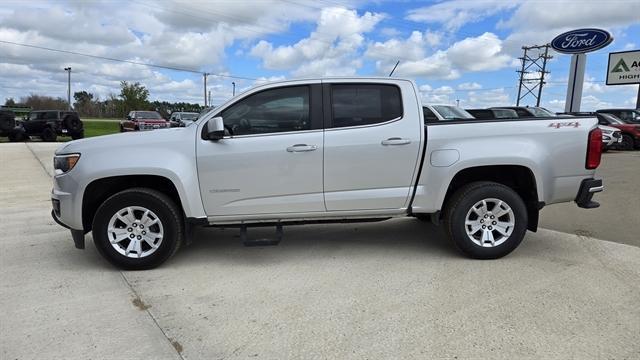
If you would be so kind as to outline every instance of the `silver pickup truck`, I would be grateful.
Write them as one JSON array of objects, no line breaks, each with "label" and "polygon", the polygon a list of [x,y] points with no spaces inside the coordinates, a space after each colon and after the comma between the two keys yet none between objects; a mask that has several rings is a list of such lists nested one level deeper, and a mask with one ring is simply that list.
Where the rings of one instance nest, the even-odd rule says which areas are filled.
[{"label": "silver pickup truck", "polygon": [[[191,239],[194,226],[237,227],[246,245],[276,244],[281,237],[283,225],[380,220],[408,216],[443,224],[454,245],[465,255],[482,260],[502,257],[516,249],[528,230],[536,231],[539,210],[547,204],[574,201],[582,208],[598,207],[592,196],[603,189],[601,180],[593,178],[601,157],[601,134],[595,118],[500,119],[496,120],[455,119],[425,123],[419,92],[412,81],[386,78],[334,78],[277,82],[255,87],[219,106],[186,127],[143,133],[127,133],[69,142],[58,149],[54,158],[55,172],[52,191],[53,217],[59,224],[70,229],[76,248],[84,248],[84,235],[91,231],[95,245],[104,258],[125,269],[146,269],[160,265]],[[247,230],[255,226],[274,226],[275,238],[265,241],[251,240]]]}]

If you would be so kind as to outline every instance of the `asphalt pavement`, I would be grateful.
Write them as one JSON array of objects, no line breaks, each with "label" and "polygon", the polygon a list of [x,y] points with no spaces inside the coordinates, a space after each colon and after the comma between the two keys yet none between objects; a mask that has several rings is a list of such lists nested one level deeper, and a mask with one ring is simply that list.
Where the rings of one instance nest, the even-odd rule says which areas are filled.
[{"label": "asphalt pavement", "polygon": [[[496,261],[476,261],[461,257],[443,237],[441,229],[411,218],[377,223],[287,227],[280,246],[260,248],[243,248],[236,229],[199,229],[194,243],[158,269],[128,273],[113,268],[99,256],[87,235],[87,250],[75,250],[68,232],[50,219],[51,157],[56,144],[3,144],[0,149],[0,332],[0,358],[5,359],[121,359],[238,359],[242,358],[283,359],[423,359],[428,358],[491,359],[583,359],[587,358],[640,359],[640,247],[611,242],[622,241],[615,235],[637,230],[637,223],[612,231],[575,232],[576,228],[588,231],[575,206],[559,211],[558,216],[575,217],[576,225],[565,233],[544,229],[527,235],[521,246],[509,256]],[[607,169],[609,158],[620,154],[606,154],[603,169]],[[598,240],[593,234],[606,234],[609,241]],[[601,199],[615,186],[606,179],[607,189]],[[253,236],[267,235],[269,229],[260,229]],[[553,226],[544,217],[543,226]]]}]

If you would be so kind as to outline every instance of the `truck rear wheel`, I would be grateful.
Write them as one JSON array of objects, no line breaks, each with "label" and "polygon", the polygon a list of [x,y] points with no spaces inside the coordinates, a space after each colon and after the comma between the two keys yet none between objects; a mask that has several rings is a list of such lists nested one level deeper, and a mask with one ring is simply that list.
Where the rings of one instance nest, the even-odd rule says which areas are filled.
[{"label": "truck rear wheel", "polygon": [[166,195],[155,190],[144,188],[132,188],[118,193],[108,198],[98,209],[94,217],[92,229],[95,246],[101,254],[110,262],[120,268],[130,270],[141,270],[154,268],[168,260],[179,248],[182,242],[184,231],[181,213],[175,203]]},{"label": "truck rear wheel", "polygon": [[55,142],[57,138],[57,135],[54,130],[49,127],[46,127],[43,131],[41,137],[43,141],[48,142]]},{"label": "truck rear wheel", "polygon": [[504,185],[492,182],[475,182],[466,185],[456,191],[447,204],[445,216],[445,223],[448,236],[459,250],[469,257],[479,259],[494,259],[502,257],[513,251],[522,241],[526,232],[528,218],[525,203],[515,191]]}]

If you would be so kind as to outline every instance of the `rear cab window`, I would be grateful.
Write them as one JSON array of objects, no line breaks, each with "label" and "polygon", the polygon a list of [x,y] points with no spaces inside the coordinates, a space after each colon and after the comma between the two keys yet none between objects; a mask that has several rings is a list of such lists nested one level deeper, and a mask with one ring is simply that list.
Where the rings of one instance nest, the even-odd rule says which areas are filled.
[{"label": "rear cab window", "polygon": [[371,125],[382,123],[401,118],[403,114],[402,99],[400,90],[396,85],[380,84],[331,84],[331,111],[332,109],[331,127],[336,128]]}]

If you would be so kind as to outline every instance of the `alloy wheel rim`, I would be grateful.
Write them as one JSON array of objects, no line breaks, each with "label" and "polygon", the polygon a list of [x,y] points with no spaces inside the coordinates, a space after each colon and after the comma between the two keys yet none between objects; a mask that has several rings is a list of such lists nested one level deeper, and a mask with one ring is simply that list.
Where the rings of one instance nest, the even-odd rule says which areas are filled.
[{"label": "alloy wheel rim", "polygon": [[130,258],[144,258],[154,253],[159,247],[162,242],[164,234],[164,230],[161,220],[154,212],[144,207],[138,206],[128,206],[117,211],[111,218],[107,227],[107,235],[111,245],[118,253]]},{"label": "alloy wheel rim", "polygon": [[496,247],[507,241],[513,232],[515,221],[515,216],[513,211],[509,205],[504,201],[496,198],[489,198],[478,201],[470,208],[465,218],[465,228],[467,235],[472,242],[481,247]]}]

